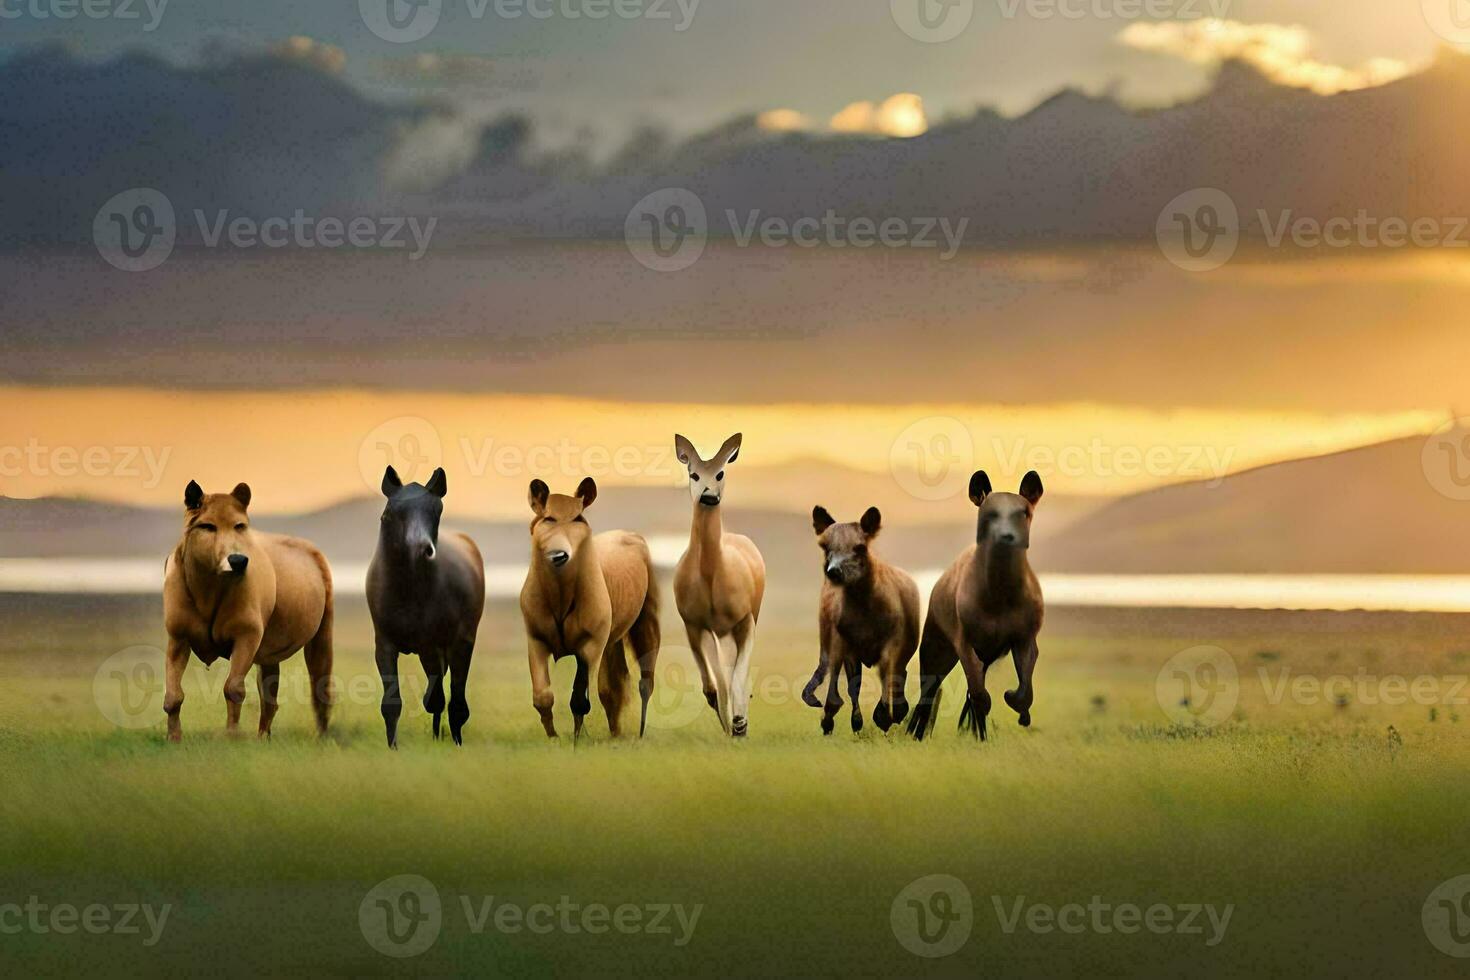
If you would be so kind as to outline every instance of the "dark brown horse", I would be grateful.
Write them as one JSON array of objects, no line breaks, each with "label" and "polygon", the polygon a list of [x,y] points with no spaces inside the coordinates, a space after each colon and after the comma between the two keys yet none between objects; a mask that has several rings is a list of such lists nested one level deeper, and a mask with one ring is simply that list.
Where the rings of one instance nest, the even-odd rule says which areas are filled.
[{"label": "dark brown horse", "polygon": [[1038,655],[1037,637],[1043,622],[1044,606],[1041,590],[1027,559],[1034,509],[1044,493],[1040,475],[1030,471],[1022,480],[1019,494],[993,493],[989,477],[982,471],[971,476],[970,497],[979,510],[976,543],[958,557],[933,588],[920,646],[921,695],[907,730],[921,740],[932,728],[937,715],[941,683],[957,663],[963,664],[969,693],[959,723],[984,741],[992,701],[985,687],[988,666],[1010,653],[1018,673],[1018,686],[1004,695],[1007,704],[1018,713],[1021,726],[1030,726],[1033,695],[1032,677]]},{"label": "dark brown horse", "polygon": [[422,705],[432,714],[434,738],[440,738],[441,718],[446,706],[444,686],[446,668],[453,684],[448,706],[450,732],[455,744],[462,744],[462,729],[470,714],[465,691],[485,596],[483,559],[473,540],[460,533],[440,533],[439,525],[448,483],[443,469],[436,470],[426,485],[404,485],[392,466],[386,470],[381,489],[388,501],[381,518],[379,540],[367,577],[367,596],[376,638],[376,661],[383,685],[382,712],[389,747],[396,748],[398,722],[403,708],[397,662],[401,653],[418,654],[429,682]]}]

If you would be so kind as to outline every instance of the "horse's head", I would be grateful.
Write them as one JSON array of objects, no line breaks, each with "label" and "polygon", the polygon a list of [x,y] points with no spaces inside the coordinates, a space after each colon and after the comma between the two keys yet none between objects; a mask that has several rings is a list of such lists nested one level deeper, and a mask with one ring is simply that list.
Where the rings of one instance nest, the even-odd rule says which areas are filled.
[{"label": "horse's head", "polygon": [[983,547],[992,546],[1025,550],[1029,548],[1031,524],[1035,509],[1044,493],[1041,477],[1034,471],[1025,474],[1018,494],[993,492],[989,478],[983,470],[972,475],[969,492],[970,498],[979,510],[977,529],[977,543]]},{"label": "horse's head", "polygon": [[182,546],[183,559],[187,567],[200,574],[237,577],[246,575],[254,549],[248,512],[252,492],[247,484],[239,483],[230,494],[206,494],[197,482],[191,481],[185,491],[186,516]]},{"label": "horse's head", "polygon": [[681,435],[675,435],[676,455],[680,463],[686,466],[689,472],[691,497],[694,502],[711,507],[719,506],[722,501],[727,467],[738,459],[743,435],[738,433],[728,438],[710,460],[703,460],[688,439]]},{"label": "horse's head", "polygon": [[437,556],[437,542],[444,498],[447,493],[447,478],[443,468],[436,469],[426,484],[403,484],[395,469],[389,465],[383,478],[382,491],[387,500],[381,519],[380,546],[386,553],[411,565],[432,563]]},{"label": "horse's head", "polygon": [[813,510],[813,526],[824,555],[824,574],[834,585],[845,586],[862,581],[871,574],[872,566],[869,554],[869,544],[881,529],[881,514],[876,507],[867,509],[859,522],[838,524],[825,508],[818,506]]},{"label": "horse's head", "polygon": [[597,488],[595,481],[589,477],[581,482],[575,496],[551,494],[548,485],[539,479],[531,482],[528,499],[535,517],[531,525],[531,532],[534,554],[556,570],[570,565],[592,535],[583,513],[596,500]]}]

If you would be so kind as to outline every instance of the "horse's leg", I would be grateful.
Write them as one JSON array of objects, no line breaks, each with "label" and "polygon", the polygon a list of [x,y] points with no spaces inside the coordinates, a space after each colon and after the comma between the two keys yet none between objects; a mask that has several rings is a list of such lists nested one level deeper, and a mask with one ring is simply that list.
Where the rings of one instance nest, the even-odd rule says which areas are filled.
[{"label": "horse's leg", "polygon": [[229,671],[225,682],[224,693],[227,704],[227,734],[237,735],[241,710],[245,697],[245,679],[253,664],[262,636],[256,632],[234,641],[229,662]]},{"label": "horse's leg", "polygon": [[873,720],[884,733],[888,732],[893,725],[902,723],[908,712],[908,705],[904,695],[904,686],[906,682],[906,672],[900,664],[900,649],[897,641],[885,648],[880,656],[878,667],[880,686],[880,696],[873,713]]},{"label": "horse's leg", "polygon": [[432,715],[432,725],[433,739],[438,740],[441,736],[441,718],[446,706],[446,698],[444,689],[445,671],[444,657],[436,650],[432,652],[423,651],[419,653],[426,675],[427,687],[422,703],[425,710]]},{"label": "horse's leg", "polygon": [[599,696],[608,722],[610,734],[615,738],[621,737],[621,714],[626,701],[629,672],[623,640],[619,638],[610,640],[603,652],[598,676]]},{"label": "horse's leg", "polygon": [[839,681],[845,667],[847,655],[844,643],[839,636],[834,635],[829,646],[829,675],[827,696],[825,701],[821,729],[824,735],[831,735],[835,726],[834,719],[843,704],[839,689]]},{"label": "horse's leg", "polygon": [[714,674],[716,693],[716,703],[717,711],[723,731],[728,735],[732,733],[732,668],[724,654],[720,637],[711,630],[705,633],[713,645],[711,666]]},{"label": "horse's leg", "polygon": [[574,744],[581,735],[586,717],[590,712],[589,683],[592,672],[600,668],[599,660],[601,651],[606,647],[605,639],[594,639],[584,644],[576,653],[576,669],[570,702],[570,706],[574,720]]},{"label": "horse's leg", "polygon": [[830,657],[824,638],[819,650],[818,664],[811,678],[803,690],[801,696],[803,702],[812,707],[819,708],[823,705],[817,695],[817,691],[827,675]]},{"label": "horse's leg", "polygon": [[462,641],[451,655],[449,667],[452,681],[452,690],[448,706],[448,714],[451,736],[456,745],[462,745],[462,730],[470,715],[470,711],[467,701],[467,682],[475,645],[475,640],[473,636],[467,640]]},{"label": "horse's leg", "polygon": [[547,736],[551,738],[557,738],[553,715],[554,693],[551,685],[550,670],[551,651],[543,642],[533,637],[529,639],[528,659],[533,692],[533,705],[539,714]]},{"label": "horse's leg", "polygon": [[1004,701],[1019,714],[1019,722],[1022,727],[1029,727],[1031,720],[1029,711],[1034,699],[1034,693],[1032,680],[1034,669],[1039,653],[1036,637],[1032,636],[1027,642],[1016,647],[1012,654],[1018,677],[1018,688],[1003,693]]},{"label": "horse's leg", "polygon": [[163,707],[167,718],[167,740],[176,742],[181,740],[181,724],[180,715],[184,696],[182,681],[190,654],[190,647],[185,639],[169,636],[165,667],[165,694]]},{"label": "horse's leg", "polygon": [[861,662],[855,655],[847,658],[845,666],[848,680],[848,693],[851,700],[851,725],[854,733],[860,732],[863,727],[863,720],[860,703],[860,697],[863,667]]},{"label": "horse's leg", "polygon": [[750,685],[749,678],[751,662],[755,640],[756,625],[753,615],[736,625],[731,635],[736,645],[736,654],[731,681],[732,719],[732,734],[736,737],[745,737],[748,733],[748,719],[750,704]]},{"label": "horse's leg", "polygon": [[932,731],[936,721],[942,684],[958,662],[959,656],[953,641],[934,621],[932,615],[924,626],[919,651],[921,686],[920,698],[909,721],[908,732],[920,741]]},{"label": "horse's leg", "polygon": [[399,653],[395,646],[379,633],[376,639],[375,658],[383,689],[381,712],[385,725],[387,742],[390,749],[396,749],[396,736],[403,705],[398,668]]},{"label": "horse's leg", "polygon": [[975,650],[965,647],[960,654],[960,661],[966,675],[968,694],[966,705],[960,720],[961,729],[968,728],[981,742],[987,739],[987,721],[991,706],[991,699],[985,688],[985,679],[987,666]]},{"label": "horse's leg", "polygon": [[269,665],[262,663],[257,665],[257,681],[258,691],[261,701],[258,735],[267,739],[271,734],[271,724],[280,704],[278,700],[280,675],[280,664]]},{"label": "horse's leg", "polygon": [[[719,713],[717,688],[714,673],[708,660],[703,644],[707,634],[701,629],[686,625],[686,631],[693,656],[700,673],[704,695],[710,707]],[[718,666],[718,649],[716,649],[716,666]]]},{"label": "horse's leg", "polygon": [[335,699],[333,671],[334,663],[334,612],[330,602],[318,632],[304,647],[304,658],[310,682],[312,703],[318,737],[326,733]]},{"label": "horse's leg", "polygon": [[661,631],[657,616],[648,602],[631,629],[628,639],[639,667],[639,693],[641,701],[641,713],[639,733],[640,739],[646,731],[648,708],[654,689],[655,671],[661,644]]}]

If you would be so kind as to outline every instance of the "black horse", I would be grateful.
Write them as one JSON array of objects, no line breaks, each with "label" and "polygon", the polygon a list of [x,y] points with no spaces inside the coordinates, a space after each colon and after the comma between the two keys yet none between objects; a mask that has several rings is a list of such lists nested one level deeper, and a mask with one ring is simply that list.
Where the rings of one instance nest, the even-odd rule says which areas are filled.
[{"label": "black horse", "polygon": [[404,485],[393,467],[387,467],[381,488],[388,502],[382,515],[378,545],[367,576],[367,596],[376,639],[376,660],[383,686],[382,710],[389,748],[396,748],[398,721],[403,707],[397,666],[400,652],[419,655],[429,683],[422,705],[433,715],[434,738],[440,738],[441,716],[446,706],[444,686],[446,668],[453,684],[448,706],[450,732],[455,744],[462,744],[462,729],[470,714],[466,698],[466,685],[485,597],[483,560],[475,543],[466,535],[446,532],[442,539],[438,530],[448,483],[443,469],[437,469],[426,485]]}]

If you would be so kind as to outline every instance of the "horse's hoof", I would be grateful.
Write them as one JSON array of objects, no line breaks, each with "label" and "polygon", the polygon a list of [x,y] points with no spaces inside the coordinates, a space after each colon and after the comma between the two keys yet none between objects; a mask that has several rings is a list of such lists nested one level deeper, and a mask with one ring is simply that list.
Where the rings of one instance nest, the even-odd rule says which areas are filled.
[{"label": "horse's hoof", "polygon": [[822,708],[822,703],[817,696],[814,688],[810,688],[803,691],[801,697],[803,702],[807,705],[814,708]]},{"label": "horse's hoof", "polygon": [[829,736],[832,734],[835,726],[833,721],[829,719],[824,719],[821,723],[821,729],[823,734]]},{"label": "horse's hoof", "polygon": [[853,733],[858,733],[862,731],[864,723],[862,717],[856,715],[852,717],[851,725]]},{"label": "horse's hoof", "polygon": [[1019,724],[1023,727],[1029,728],[1031,724],[1031,717],[1028,710],[1027,712],[1022,712],[1019,719]]}]

